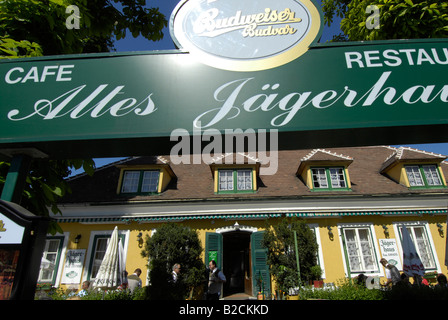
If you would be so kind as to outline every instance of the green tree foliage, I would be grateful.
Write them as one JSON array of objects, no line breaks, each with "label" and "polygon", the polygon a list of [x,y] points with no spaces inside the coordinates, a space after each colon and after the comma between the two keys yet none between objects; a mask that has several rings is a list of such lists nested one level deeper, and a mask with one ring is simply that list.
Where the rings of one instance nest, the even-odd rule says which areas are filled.
[{"label": "green tree foliage", "polygon": [[[437,38],[448,37],[448,2],[443,2],[436,0],[419,1],[415,0],[353,0],[348,6],[346,18],[341,21],[341,28],[350,40],[373,40],[396,39]],[[380,23],[378,28],[367,28],[366,23],[368,16],[372,13],[366,13],[366,8],[370,5],[375,5],[379,10]]]},{"label": "green tree foliage", "polygon": [[[163,36],[162,30],[167,24],[165,16],[159,12],[157,8],[145,8],[146,0],[0,0],[0,58],[13,58],[32,57],[46,55],[87,53],[96,52],[107,52],[113,49],[113,39],[122,39],[126,34],[128,29],[134,38],[140,35],[149,40],[153,41],[160,40]],[[51,212],[60,213],[57,204],[58,199],[70,191],[67,183],[64,179],[69,175],[72,169],[78,169],[82,167],[86,173],[93,174],[95,166],[92,159],[80,159],[62,160],[45,159],[41,160],[33,160],[30,173],[27,178],[21,205],[37,215],[48,216]],[[0,162],[0,192],[3,187],[10,164],[6,162]],[[49,232],[53,233],[62,231],[57,224],[51,223]],[[79,11],[79,17],[75,11],[67,10],[70,6],[76,6]]]},{"label": "green tree foliage", "polygon": [[[100,52],[107,52],[113,49],[113,41],[114,37],[118,40],[125,37],[128,29],[133,37],[142,36],[154,42],[163,38],[162,29],[168,24],[165,16],[156,8],[145,8],[146,0],[2,0],[0,4],[0,56],[7,57],[15,57]],[[79,11],[79,17],[76,11],[69,9],[75,6]],[[79,26],[72,27],[76,18]]]},{"label": "green tree foliage", "polygon": [[[350,41],[373,40],[400,39],[435,38],[446,38],[448,35],[448,2],[436,0],[353,0],[349,1],[345,0],[325,0],[322,2],[324,13],[325,22],[329,25],[332,23],[334,15],[345,18],[341,20],[341,29]],[[366,23],[373,13],[366,10],[370,5],[374,5],[379,11],[379,24],[378,28],[372,28]]]},{"label": "green tree foliage", "polygon": [[[78,169],[83,168],[86,173],[92,175],[95,168],[94,160],[90,159],[54,160],[34,160],[31,165],[22,194],[22,199],[20,204],[36,215],[47,216],[51,213],[56,214],[60,214],[61,212],[57,205],[58,199],[71,192],[68,182],[64,179],[70,174],[73,169]],[[10,165],[10,162],[0,162],[0,194],[3,188]],[[59,225],[51,221],[48,232],[54,234],[62,231]]]},{"label": "green tree foliage", "polygon": [[343,18],[347,10],[347,5],[353,0],[322,0],[322,10],[324,14],[324,23],[329,26],[333,23],[333,19],[335,15],[338,17]]},{"label": "green tree foliage", "polygon": [[[150,280],[151,284],[147,289],[147,298],[151,300],[182,300],[188,297],[194,289],[198,289],[204,285],[205,277],[205,265],[201,259],[202,247],[197,232],[187,227],[173,223],[165,223],[151,237],[147,236],[142,254],[143,258],[149,258]],[[181,266],[181,272],[179,280],[174,284],[172,280],[172,266],[178,262]]]},{"label": "green tree foliage", "polygon": [[279,223],[273,226],[273,228],[267,228],[262,243],[268,250],[268,265],[270,265],[270,271],[276,282],[278,289],[287,292],[291,288],[295,288],[299,286],[297,268],[295,246],[294,231],[296,231],[298,243],[298,251],[300,268],[301,282],[303,284],[307,283],[313,276],[312,267],[317,264],[317,254],[318,246],[314,234],[303,220],[294,219],[284,219]]}]

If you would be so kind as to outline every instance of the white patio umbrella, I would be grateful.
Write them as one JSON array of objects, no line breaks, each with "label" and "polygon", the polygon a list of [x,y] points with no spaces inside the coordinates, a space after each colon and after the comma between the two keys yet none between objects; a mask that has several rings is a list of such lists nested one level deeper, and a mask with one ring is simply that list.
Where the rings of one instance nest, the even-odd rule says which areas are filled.
[{"label": "white patio umbrella", "polygon": [[424,267],[418,254],[415,246],[406,227],[402,225],[401,231],[402,229],[402,238],[403,260],[403,272],[410,277],[420,276],[424,276]]},{"label": "white patio umbrella", "polygon": [[127,284],[127,277],[125,264],[126,264],[122,242],[122,241],[121,237],[119,240],[118,247],[118,253],[119,261],[118,259],[119,271],[119,284],[126,282]]},{"label": "white patio umbrella", "polygon": [[99,288],[104,290],[117,288],[122,282],[123,278],[122,278],[124,270],[124,262],[120,255],[122,256],[123,250],[120,250],[121,242],[119,242],[118,231],[117,227],[115,227],[109,242],[104,256],[97,274],[93,283],[93,288]]}]

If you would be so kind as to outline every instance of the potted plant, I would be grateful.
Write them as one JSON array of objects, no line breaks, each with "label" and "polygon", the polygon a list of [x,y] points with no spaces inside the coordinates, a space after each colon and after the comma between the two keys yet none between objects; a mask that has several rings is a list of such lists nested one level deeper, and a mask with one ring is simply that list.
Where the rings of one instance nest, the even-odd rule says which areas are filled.
[{"label": "potted plant", "polygon": [[296,288],[290,288],[289,291],[288,296],[288,300],[299,300],[300,298],[299,292],[299,288],[298,287]]},{"label": "potted plant", "polygon": [[264,300],[264,288],[263,279],[261,273],[260,271],[256,279],[258,290],[257,300]]},{"label": "potted plant", "polygon": [[323,281],[321,277],[322,275],[322,270],[319,265],[315,265],[310,268],[311,274],[312,274],[313,284],[315,288],[322,288],[323,286]]}]

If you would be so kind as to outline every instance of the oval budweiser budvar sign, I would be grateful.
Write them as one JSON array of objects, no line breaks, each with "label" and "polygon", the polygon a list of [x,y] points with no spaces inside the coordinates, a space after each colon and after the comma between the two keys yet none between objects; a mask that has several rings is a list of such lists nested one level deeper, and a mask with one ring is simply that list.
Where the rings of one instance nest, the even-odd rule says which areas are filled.
[{"label": "oval budweiser budvar sign", "polygon": [[322,22],[321,13],[311,0],[259,0],[255,1],[239,0],[184,0],[179,3],[173,12],[170,21],[170,29],[171,35],[177,46],[188,51],[202,62],[211,66],[222,69],[236,71],[255,71],[278,67],[295,59],[306,52],[311,44],[317,39],[321,32]]}]

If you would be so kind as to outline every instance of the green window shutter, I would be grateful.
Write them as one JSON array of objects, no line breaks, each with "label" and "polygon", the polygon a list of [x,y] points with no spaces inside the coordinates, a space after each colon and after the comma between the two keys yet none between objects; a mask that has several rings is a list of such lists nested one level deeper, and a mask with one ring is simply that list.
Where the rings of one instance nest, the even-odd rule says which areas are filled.
[{"label": "green window shutter", "polygon": [[266,295],[270,295],[271,289],[271,285],[269,267],[267,263],[267,248],[262,247],[262,240],[264,235],[264,231],[260,232],[254,232],[251,236],[252,265],[253,272],[252,274],[252,278],[253,294],[255,295],[260,289],[259,284],[261,279],[262,283],[262,288]]},{"label": "green window shutter", "polygon": [[205,263],[207,267],[210,261],[211,260],[215,260],[216,262],[217,267],[222,270],[222,263],[223,243],[223,239],[222,234],[218,233],[206,233],[206,240]]}]

